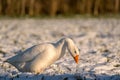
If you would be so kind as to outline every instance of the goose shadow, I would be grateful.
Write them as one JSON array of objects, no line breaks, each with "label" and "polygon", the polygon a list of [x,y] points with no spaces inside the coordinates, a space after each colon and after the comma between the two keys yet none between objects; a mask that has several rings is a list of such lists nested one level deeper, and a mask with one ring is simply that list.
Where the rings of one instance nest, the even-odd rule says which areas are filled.
[{"label": "goose shadow", "polygon": [[93,78],[86,76],[80,75],[80,73],[75,73],[77,74],[67,74],[53,75],[39,74],[40,75],[28,76],[20,77],[18,76],[10,78],[6,77],[0,77],[0,80],[120,80],[120,74],[114,75],[107,75],[103,74],[99,75],[95,75],[95,77]]}]

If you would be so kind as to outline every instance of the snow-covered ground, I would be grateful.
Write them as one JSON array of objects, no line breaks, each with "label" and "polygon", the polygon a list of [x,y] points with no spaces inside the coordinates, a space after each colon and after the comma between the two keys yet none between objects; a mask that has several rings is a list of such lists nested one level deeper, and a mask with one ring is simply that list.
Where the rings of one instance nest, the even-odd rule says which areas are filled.
[{"label": "snow-covered ground", "polygon": [[[84,19],[34,19],[1,19],[0,22],[0,80],[7,80],[11,79],[16,80],[120,80],[120,19],[89,19]],[[25,50],[33,45],[38,44],[44,42],[50,42],[58,40],[65,36],[72,37],[74,40],[76,44],[80,49],[80,63],[77,65],[67,51],[64,57],[57,61],[46,69],[42,74],[37,75],[30,73],[24,73],[20,72],[11,65],[2,61],[16,54],[21,50]]]}]

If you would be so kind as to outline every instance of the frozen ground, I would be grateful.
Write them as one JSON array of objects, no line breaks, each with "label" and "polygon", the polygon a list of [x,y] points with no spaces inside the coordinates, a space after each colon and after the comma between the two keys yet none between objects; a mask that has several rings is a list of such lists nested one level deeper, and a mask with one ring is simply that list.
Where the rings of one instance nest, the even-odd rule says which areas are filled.
[{"label": "frozen ground", "polygon": [[[8,79],[17,80],[120,80],[120,19],[45,19],[41,20],[37,19],[26,19],[22,20],[15,19],[11,20],[1,19],[0,22],[0,80],[10,80]],[[77,45],[80,49],[80,63],[77,65],[74,61],[72,57],[66,51],[66,55],[64,57],[57,61],[46,69],[43,73],[44,74],[35,75],[31,73],[22,73],[18,71],[11,65],[7,63],[5,63],[2,61],[16,54],[21,50],[23,50],[32,46],[33,45],[38,44],[42,42],[54,41],[59,40],[59,39],[64,36],[68,36],[73,38]]]}]

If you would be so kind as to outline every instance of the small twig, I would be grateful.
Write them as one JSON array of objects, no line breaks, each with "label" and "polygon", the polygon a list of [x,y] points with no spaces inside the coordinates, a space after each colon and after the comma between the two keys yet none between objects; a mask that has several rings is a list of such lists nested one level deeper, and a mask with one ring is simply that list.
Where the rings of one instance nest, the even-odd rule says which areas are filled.
[{"label": "small twig", "polygon": [[7,53],[5,52],[1,50],[0,49],[0,53],[5,54]]}]

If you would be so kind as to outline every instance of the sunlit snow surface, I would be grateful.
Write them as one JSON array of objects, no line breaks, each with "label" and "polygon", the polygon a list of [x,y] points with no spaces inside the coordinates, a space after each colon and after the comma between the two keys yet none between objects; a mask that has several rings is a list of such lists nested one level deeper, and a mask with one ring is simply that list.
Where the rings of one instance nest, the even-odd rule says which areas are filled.
[{"label": "sunlit snow surface", "polygon": [[[15,19],[1,19],[0,22],[0,80],[11,80],[9,79],[18,80],[77,80],[120,80],[120,20],[118,19],[89,19],[85,18],[87,19],[45,19],[41,20],[37,19],[19,19],[21,20]],[[46,69],[45,70],[42,74],[38,74],[38,75],[30,73],[24,73],[20,72],[11,65],[2,61],[6,59],[12,56],[13,56],[22,50],[22,51],[36,44],[38,44],[44,42],[52,42],[58,40],[65,36],[67,36],[73,38],[76,44],[80,49],[80,58],[78,66],[70,55],[66,50],[66,54],[64,57],[57,61]]]}]

